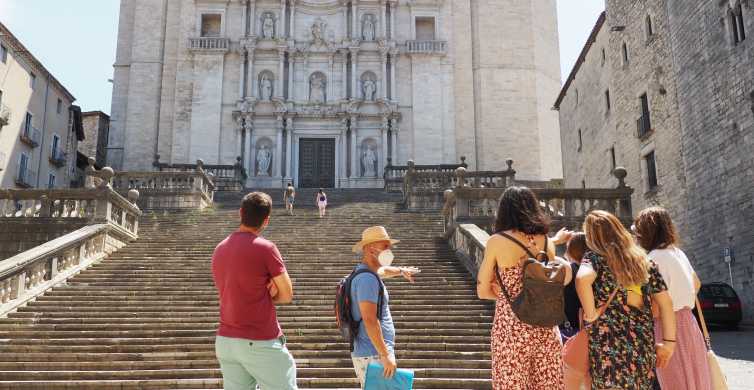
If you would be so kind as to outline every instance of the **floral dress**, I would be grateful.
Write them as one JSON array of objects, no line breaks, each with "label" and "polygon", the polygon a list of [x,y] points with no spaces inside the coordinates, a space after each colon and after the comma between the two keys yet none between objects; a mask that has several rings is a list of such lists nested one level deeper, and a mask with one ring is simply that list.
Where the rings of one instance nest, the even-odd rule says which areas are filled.
[{"label": "floral dress", "polygon": [[593,289],[597,306],[604,305],[617,286],[618,291],[613,301],[600,318],[596,326],[589,328],[589,342],[590,372],[592,379],[592,389],[612,389],[651,390],[655,379],[655,368],[656,360],[653,318],[651,308],[651,296],[659,292],[666,291],[667,287],[655,264],[651,265],[649,272],[649,282],[642,287],[643,307],[639,309],[627,304],[627,290],[617,284],[615,277],[603,257],[589,252],[582,264],[590,264],[597,275],[593,285]]},{"label": "floral dress", "polygon": [[[534,326],[521,322],[514,313],[506,297],[501,293],[496,302],[496,310],[491,335],[492,377],[494,390],[557,390],[564,389],[561,351],[562,347],[557,326],[548,328]],[[511,297],[518,296],[523,288],[523,267],[517,266],[499,270],[500,277]]]}]

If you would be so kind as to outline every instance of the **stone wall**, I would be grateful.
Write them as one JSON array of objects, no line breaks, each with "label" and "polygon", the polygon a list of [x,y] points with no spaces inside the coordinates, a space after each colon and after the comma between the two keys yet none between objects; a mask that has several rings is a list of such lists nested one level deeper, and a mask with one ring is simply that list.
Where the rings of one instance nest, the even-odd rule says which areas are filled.
[{"label": "stone wall", "polygon": [[102,112],[98,111],[82,113],[82,119],[85,136],[84,141],[80,142],[77,150],[87,156],[95,157],[97,166],[104,167],[107,162],[107,143],[109,127],[109,116]]},{"label": "stone wall", "polygon": [[[744,301],[745,318],[754,320],[754,241],[752,235],[754,220],[754,113],[754,3],[745,0],[743,9],[748,37],[737,45],[733,43],[728,15],[728,11],[735,1],[696,1],[667,1],[667,7],[670,17],[669,31],[671,40],[683,132],[679,142],[683,149],[687,190],[688,226],[682,239],[703,281],[728,281],[732,272],[733,286]],[[730,271],[722,256],[723,248],[732,248],[734,256]]]}]

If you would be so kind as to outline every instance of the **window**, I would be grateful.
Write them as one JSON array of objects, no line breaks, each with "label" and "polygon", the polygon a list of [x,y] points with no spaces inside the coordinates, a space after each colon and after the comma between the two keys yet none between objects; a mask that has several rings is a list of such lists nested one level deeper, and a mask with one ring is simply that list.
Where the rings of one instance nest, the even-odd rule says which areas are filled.
[{"label": "window", "polygon": [[601,66],[604,66],[606,62],[606,51],[603,47],[601,50]]},{"label": "window", "polygon": [[58,157],[59,151],[60,137],[56,134],[54,134],[53,137],[51,147],[51,155],[54,159]]},{"label": "window", "polygon": [[622,45],[622,52],[623,64],[624,66],[628,66],[629,62],[629,57],[627,45],[625,42]]},{"label": "window", "polygon": [[48,179],[48,189],[52,189],[55,187],[55,183],[56,177],[53,173],[50,173]]},{"label": "window", "polygon": [[62,112],[62,101],[61,99],[57,99],[57,104],[56,108],[57,114],[61,114]]},{"label": "window", "polygon": [[7,55],[8,51],[5,45],[0,45],[0,61],[2,61],[2,63],[7,63]]},{"label": "window", "polygon": [[656,166],[655,155],[654,150],[644,157],[647,173],[647,184],[650,191],[655,189],[658,185]]},{"label": "window", "polygon": [[578,144],[577,151],[581,152],[580,151],[582,150],[583,142],[582,135],[582,131],[580,128],[578,131]]},{"label": "window", "polygon": [[637,122],[638,136],[642,138],[651,132],[651,123],[650,112],[648,98],[646,92],[640,96],[641,116]]},{"label": "window", "polygon": [[31,131],[33,118],[32,114],[27,112],[25,119],[24,126],[24,134],[29,135]]},{"label": "window", "polygon": [[615,147],[614,146],[610,148],[611,166],[611,171],[613,171],[615,170],[617,166],[616,157]]},{"label": "window", "polygon": [[654,33],[652,19],[651,15],[647,15],[646,19],[645,20],[645,28],[646,38],[648,42],[654,35]]},{"label": "window", "polygon": [[609,89],[605,91],[605,96],[606,112],[609,112],[611,109],[611,104],[610,93]]},{"label": "window", "polygon": [[19,157],[18,174],[18,178],[20,182],[27,183],[27,176],[29,161],[29,156],[25,153],[21,153]]},{"label": "window", "polygon": [[730,24],[733,41],[734,44],[738,44],[745,40],[746,36],[742,5],[739,3],[734,9],[730,10]]},{"label": "window", "polygon": [[435,17],[416,17],[415,22],[415,32],[417,41],[431,41],[436,39],[435,26]]},{"label": "window", "polygon": [[203,14],[201,17],[201,37],[221,37],[222,19],[222,15],[218,14]]}]

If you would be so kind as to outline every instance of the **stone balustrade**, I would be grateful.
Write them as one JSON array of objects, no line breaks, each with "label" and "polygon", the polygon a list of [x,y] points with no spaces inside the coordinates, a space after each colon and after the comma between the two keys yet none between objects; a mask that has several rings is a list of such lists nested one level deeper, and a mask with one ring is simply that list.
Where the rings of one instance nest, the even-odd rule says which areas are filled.
[{"label": "stone balustrade", "polygon": [[189,38],[188,49],[194,51],[216,51],[221,52],[229,50],[230,42],[229,38],[213,37],[203,37],[199,38]]},{"label": "stone balustrade", "polygon": [[[494,227],[494,222],[499,200],[505,188],[484,188],[458,187],[453,189],[446,190],[444,196],[446,201],[443,210],[446,238],[458,257],[470,273],[476,277],[479,268],[483,260],[487,242]],[[599,209],[608,211],[619,217],[626,226],[632,223],[631,197],[633,190],[625,185],[626,169],[618,167],[614,173],[620,182],[616,189],[579,189],[533,188],[540,201],[540,205],[551,220],[550,231],[556,231],[563,227],[580,230],[584,220],[589,211]]]},{"label": "stone balustrade", "polygon": [[143,210],[172,210],[203,209],[213,204],[215,186],[212,178],[203,169],[203,162],[199,160],[194,171],[165,171],[135,172],[115,172],[112,181],[112,185],[115,190],[123,193],[133,189],[138,190],[140,194],[138,204]]},{"label": "stone balustrade", "polygon": [[83,227],[79,229],[14,256],[0,262],[0,317],[24,304],[55,285],[64,281],[123,246],[130,240],[131,236],[125,234],[117,227],[110,223],[103,223]]},{"label": "stone balustrade", "polygon": [[458,167],[453,171],[425,172],[419,172],[413,169],[413,164],[409,160],[409,168],[405,176],[403,184],[404,206],[410,209],[441,209],[445,203],[443,195],[445,190],[453,188],[506,188],[514,183],[516,171],[512,168],[513,162],[510,158],[507,162],[507,169],[500,171],[467,171],[465,167]]},{"label": "stone balustrade", "polygon": [[[385,190],[388,192],[401,192],[403,189],[404,178],[409,169],[409,165],[392,165],[392,159],[388,157],[388,164],[385,168],[383,176],[385,184]],[[413,164],[413,168],[414,172],[442,172],[453,173],[459,167],[467,168],[468,166],[465,161],[467,157],[461,156],[461,163],[457,164],[418,165],[413,163],[410,159],[409,164]]]},{"label": "stone balustrade", "polygon": [[[216,191],[239,191],[244,188],[247,177],[247,173],[242,164],[242,159],[240,156],[236,158],[236,163],[232,165],[224,165],[202,164],[202,168],[207,175],[211,176],[215,185]],[[153,166],[162,172],[189,172],[197,170],[197,164],[172,164],[162,163],[159,161],[160,155],[155,155],[156,159]]]},{"label": "stone balustrade", "polygon": [[435,40],[412,40],[406,42],[406,52],[409,54],[426,54],[445,55],[447,52],[447,41]]}]

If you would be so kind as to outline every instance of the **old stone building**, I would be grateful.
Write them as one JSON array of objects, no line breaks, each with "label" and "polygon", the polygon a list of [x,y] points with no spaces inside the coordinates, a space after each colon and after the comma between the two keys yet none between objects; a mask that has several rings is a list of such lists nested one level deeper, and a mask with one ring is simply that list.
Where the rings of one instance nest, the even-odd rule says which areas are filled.
[{"label": "old stone building", "polygon": [[555,0],[406,0],[122,0],[107,163],[121,169],[150,169],[157,154],[161,162],[190,163],[202,158],[208,164],[233,164],[239,155],[249,174],[248,186],[277,187],[290,180],[303,187],[381,187],[382,169],[389,162],[400,165],[413,158],[417,163],[456,163],[463,155],[474,169],[501,169],[507,157],[515,159],[519,177],[537,179],[562,177],[557,115],[549,107],[560,86]]},{"label": "old stone building", "polygon": [[83,139],[80,108],[74,105],[75,98],[22,43],[6,26],[0,23],[0,96],[0,188],[55,188],[68,187],[75,168],[75,155],[78,141]]},{"label": "old stone building", "polygon": [[[754,273],[754,246],[751,241],[751,222],[754,218],[754,158],[754,72],[752,40],[746,37],[746,31],[754,31],[754,11],[746,1],[632,2],[608,0],[606,13],[600,17],[578,61],[560,93],[555,105],[560,114],[565,186],[613,187],[610,171],[617,165],[625,166],[629,173],[627,181],[636,191],[633,196],[634,213],[650,205],[662,205],[670,210],[679,226],[684,245],[704,282],[728,281],[745,297],[748,318],[754,318],[754,295],[750,292]],[[723,255],[726,248],[731,249],[733,262],[729,268]]]},{"label": "old stone building", "polygon": [[107,148],[110,124],[110,116],[100,111],[90,111],[82,113],[82,122],[85,138],[82,142],[79,143],[78,151],[87,156],[95,157],[97,166],[106,166]]}]

